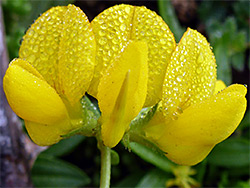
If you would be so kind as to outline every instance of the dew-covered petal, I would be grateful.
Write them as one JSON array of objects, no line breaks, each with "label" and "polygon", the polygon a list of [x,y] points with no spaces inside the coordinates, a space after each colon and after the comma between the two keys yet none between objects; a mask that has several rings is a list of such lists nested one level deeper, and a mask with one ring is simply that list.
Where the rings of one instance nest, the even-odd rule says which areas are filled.
[{"label": "dew-covered petal", "polygon": [[29,121],[25,121],[25,126],[30,137],[37,145],[42,146],[46,146],[54,144],[61,140],[63,137],[61,136],[67,134],[71,130],[70,123],[68,120],[64,120],[64,121],[55,122],[54,124],[42,124],[36,123]]},{"label": "dew-covered petal", "polygon": [[56,92],[43,78],[27,61],[20,59],[15,59],[9,66],[4,77],[3,82],[3,87],[8,101],[12,109],[17,115],[26,120],[35,122],[40,123],[54,123],[58,121],[69,117],[65,106],[58,94]]},{"label": "dew-covered petal", "polygon": [[94,76],[90,88],[88,92],[95,97],[97,96],[97,90],[100,78],[110,64],[111,60],[116,57],[119,53],[127,44],[128,40],[143,41],[148,45],[148,92],[145,106],[153,105],[160,100],[162,91],[162,86],[167,65],[170,59],[171,54],[176,45],[174,37],[167,25],[160,16],[145,7],[141,7],[128,5],[118,5],[107,9],[100,14],[91,22],[96,38],[97,45],[96,54],[97,52],[96,60],[96,64]]},{"label": "dew-covered petal", "polygon": [[61,39],[59,51],[59,60],[58,69],[61,91],[59,92],[65,94],[67,98],[71,104],[75,104],[84,94],[88,88],[93,76],[94,71],[95,51],[95,45],[94,34],[91,27],[87,17],[79,8],[72,5],[69,5],[64,17],[63,29],[61,33]]},{"label": "dew-covered petal", "polygon": [[131,120],[135,118],[138,114],[142,108],[146,98],[147,84],[147,80],[148,76],[147,73],[148,69],[147,64],[147,47],[146,43],[142,42],[136,42],[130,41],[128,45],[120,55],[120,56],[114,59],[114,60],[101,78],[100,83],[98,88],[98,92],[99,106],[102,113],[101,121],[102,123],[102,138],[105,145],[111,147],[115,147],[122,138],[124,133],[129,127]]},{"label": "dew-covered petal", "polygon": [[224,140],[232,134],[239,124],[243,117],[246,109],[246,100],[245,96],[247,91],[243,85],[236,84],[230,86],[219,93],[206,100],[192,105],[183,112],[177,120],[174,120],[167,124],[165,130],[159,129],[158,132],[163,135],[159,139],[155,141],[160,148],[165,152],[167,157],[177,163],[183,165],[194,165],[201,161],[205,158],[215,145]]},{"label": "dew-covered petal", "polygon": [[56,89],[59,94],[66,97],[72,104],[79,100],[88,88],[93,75],[94,66],[95,46],[94,36],[87,18],[85,14],[78,8],[73,5],[69,5],[67,6],[53,7],[41,15],[27,31],[22,42],[19,53],[20,58],[24,59],[31,63],[51,86]]},{"label": "dew-covered petal", "polygon": [[217,80],[215,84],[214,94],[216,94],[226,88],[226,87],[225,83],[221,80]]},{"label": "dew-covered petal", "polygon": [[64,5],[59,7],[54,7],[50,9],[41,15],[31,26],[27,31],[23,38],[20,48],[19,53],[19,57],[28,61],[45,79],[51,86],[55,88],[56,83],[58,79],[56,72],[57,72],[58,56],[59,46],[63,24],[63,18],[67,9]]},{"label": "dew-covered petal", "polygon": [[208,98],[213,94],[216,80],[216,65],[214,56],[211,50],[210,46],[205,37],[195,30],[189,28],[185,33],[182,38],[172,55],[171,60],[167,68],[166,74],[163,87],[162,102],[164,110],[164,115],[168,118],[176,119],[178,116],[178,111],[182,111],[192,104],[194,104]]}]

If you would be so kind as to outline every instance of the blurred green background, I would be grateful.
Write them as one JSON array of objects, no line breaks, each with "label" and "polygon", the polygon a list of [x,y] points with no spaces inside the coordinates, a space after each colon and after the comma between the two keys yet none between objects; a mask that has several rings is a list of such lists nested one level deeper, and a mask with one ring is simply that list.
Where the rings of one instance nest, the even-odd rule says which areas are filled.
[{"label": "blurred green background", "polygon": [[[250,27],[250,5],[249,1],[242,0],[228,1],[209,1],[177,0],[167,1],[163,0],[153,1],[128,1],[124,0],[118,1],[63,1],[53,0],[49,1],[21,0],[2,0],[2,5],[4,16],[6,34],[6,38],[10,60],[18,56],[18,51],[22,37],[27,29],[38,16],[51,7],[59,5],[65,5],[72,3],[81,8],[91,20],[103,10],[116,4],[125,3],[135,5],[143,5],[150,9],[155,11],[162,16],[174,34],[178,42],[188,26],[197,30],[206,36],[212,47],[217,61],[217,66],[218,79],[222,79],[226,84],[237,83],[249,85],[249,80],[250,58],[249,59],[250,39],[249,35]],[[39,155],[33,167],[31,175],[33,182],[36,187],[94,187],[99,186],[100,154],[96,146],[97,144],[95,138],[90,138],[86,139],[82,136],[74,136],[69,139],[64,140],[46,150]],[[248,109],[244,118],[236,132],[227,140],[217,145],[205,160],[192,168],[197,172],[191,177],[198,182],[200,187],[250,187],[250,115]],[[132,152],[128,152],[121,143],[113,149],[112,158],[112,176],[111,183],[112,187],[165,187],[167,182],[176,177],[176,171],[174,171],[177,167],[164,157],[138,144],[132,144],[131,147]],[[247,97],[249,105],[249,93]]]}]

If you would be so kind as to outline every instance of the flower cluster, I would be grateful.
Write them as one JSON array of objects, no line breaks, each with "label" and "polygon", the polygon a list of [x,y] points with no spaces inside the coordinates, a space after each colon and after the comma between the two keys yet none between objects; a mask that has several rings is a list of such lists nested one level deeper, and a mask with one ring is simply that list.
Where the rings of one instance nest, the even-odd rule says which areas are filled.
[{"label": "flower cluster", "polygon": [[130,132],[130,123],[144,107],[150,107],[158,104],[155,114],[146,124],[141,127],[140,133],[144,138],[153,143],[166,153],[167,157],[177,163],[187,165],[193,165],[204,159],[215,145],[230,136],[237,127],[242,119],[246,108],[246,88],[242,85],[237,84],[226,87],[223,82],[216,79],[216,62],[210,46],[205,37],[195,30],[189,29],[185,32],[180,42],[176,44],[174,37],[166,23],[154,12],[144,7],[125,5],[118,5],[105,10],[90,23],[84,13],[78,8],[73,5],[52,8],[40,16],[28,30],[23,38],[19,53],[19,58],[13,60],[10,64],[3,81],[4,89],[10,105],[17,115],[24,119],[27,130],[33,141],[39,145],[50,145],[59,141],[63,135],[82,127],[81,120],[84,119],[80,100],[86,92],[97,99],[101,114],[99,121],[101,139],[106,146],[113,147],[117,145],[126,133]]}]

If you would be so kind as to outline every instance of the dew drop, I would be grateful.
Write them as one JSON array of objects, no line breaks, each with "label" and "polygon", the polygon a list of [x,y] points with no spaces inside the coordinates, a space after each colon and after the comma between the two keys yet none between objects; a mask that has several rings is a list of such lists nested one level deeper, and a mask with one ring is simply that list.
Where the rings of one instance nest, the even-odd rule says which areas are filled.
[{"label": "dew drop", "polygon": [[107,39],[103,37],[99,39],[99,44],[102,45],[106,44],[107,40]]},{"label": "dew drop", "polygon": [[178,114],[175,112],[173,113],[171,118],[173,119],[171,120],[178,120]]},{"label": "dew drop", "polygon": [[106,32],[104,30],[100,30],[99,33],[100,36],[104,36]]},{"label": "dew drop", "polygon": [[162,44],[163,45],[167,43],[167,40],[165,38],[161,38],[160,40],[160,44]]},{"label": "dew drop", "polygon": [[48,60],[48,58],[47,54],[43,53],[40,55],[40,59],[44,61]]},{"label": "dew drop", "polygon": [[181,55],[180,60],[181,61],[185,60],[184,59],[184,55]]},{"label": "dew drop", "polygon": [[128,15],[130,12],[130,7],[126,6],[125,9],[125,11]]},{"label": "dew drop", "polygon": [[112,48],[114,51],[118,51],[119,49],[119,45],[113,45]]},{"label": "dew drop", "polygon": [[182,81],[182,76],[178,75],[180,76],[177,76],[177,81],[180,82]]},{"label": "dew drop", "polygon": [[126,29],[126,25],[125,24],[121,24],[120,27],[121,31],[125,31]]},{"label": "dew drop", "polygon": [[31,63],[35,61],[36,57],[35,55],[29,55],[26,60]]},{"label": "dew drop", "polygon": [[47,49],[49,54],[52,55],[54,52],[52,47],[48,47],[48,49]]},{"label": "dew drop", "polygon": [[107,25],[106,24],[102,24],[100,27],[102,28],[100,29],[106,29],[107,27]]},{"label": "dew drop", "polygon": [[202,72],[202,67],[198,67],[196,71],[198,75],[199,74]]},{"label": "dew drop", "polygon": [[183,113],[183,109],[182,108],[178,106],[177,108],[177,112],[176,110],[177,114],[182,114]]},{"label": "dew drop", "polygon": [[34,53],[38,52],[39,47],[37,46],[39,45],[34,45],[33,47],[33,51]]},{"label": "dew drop", "polygon": [[201,52],[198,57],[197,62],[198,63],[200,64],[204,62],[204,57],[202,53],[203,52]]}]

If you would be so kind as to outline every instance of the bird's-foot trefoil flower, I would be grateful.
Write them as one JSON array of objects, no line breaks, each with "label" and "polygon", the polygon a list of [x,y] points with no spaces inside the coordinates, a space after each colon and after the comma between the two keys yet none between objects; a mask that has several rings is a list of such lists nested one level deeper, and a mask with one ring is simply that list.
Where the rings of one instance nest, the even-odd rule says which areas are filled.
[{"label": "bird's-foot trefoil flower", "polygon": [[[104,148],[116,146],[125,135],[128,141],[133,135],[160,148],[168,158],[179,164],[188,165],[193,165],[203,160],[215,145],[230,136],[237,127],[243,117],[246,107],[246,88],[242,85],[237,84],[226,87],[222,81],[217,81],[216,74],[216,61],[209,44],[203,35],[192,29],[187,30],[177,46],[173,35],[166,23],[154,12],[144,7],[125,5],[118,5],[102,11],[90,24],[84,12],[72,5],[68,6],[55,7],[42,14],[28,30],[23,38],[18,59],[13,60],[6,72],[3,83],[5,93],[10,105],[17,115],[24,119],[26,128],[33,141],[39,145],[50,145],[59,141],[63,135],[73,132],[83,125],[84,117],[80,100],[86,91],[97,99],[101,113],[101,117],[98,122],[95,135]],[[136,116],[145,121],[144,117],[137,116],[143,107],[158,106],[157,110],[142,124],[130,123]]]},{"label": "bird's-foot trefoil flower", "polygon": [[143,106],[150,106],[156,104],[161,98],[163,79],[164,81],[165,71],[171,55],[176,45],[174,37],[167,25],[156,13],[144,7],[133,6],[129,5],[118,5],[103,11],[91,23],[96,39],[96,64],[94,76],[88,92],[97,98],[102,114],[101,121],[101,130],[103,143],[110,147],[114,147],[122,138],[124,133],[129,130],[129,123],[136,117]]},{"label": "bird's-foot trefoil flower", "polygon": [[106,146],[113,147],[121,140],[126,130],[128,130],[131,120],[135,118],[142,108],[144,104],[146,98],[147,88],[148,70],[147,63],[147,55],[148,51],[146,43],[142,42],[136,42],[130,41],[128,45],[121,54],[120,57],[115,58],[112,64],[108,68],[102,77],[101,77],[98,89],[98,95],[100,109],[102,113],[101,121],[102,123],[102,127],[101,132],[103,141]]},{"label": "bird's-foot trefoil flower", "polygon": [[147,95],[144,106],[150,106],[155,104],[161,100],[162,86],[164,80],[166,67],[167,67],[171,55],[176,45],[174,37],[168,26],[159,15],[143,6],[117,5],[105,10],[96,17],[95,17],[91,23],[96,39],[97,48],[96,49],[96,64],[94,76],[88,92],[99,99],[97,95],[99,82],[104,71],[108,68],[112,61],[121,51],[125,47],[129,41],[141,41],[145,42],[148,48],[148,56],[147,54],[148,62],[148,72]]},{"label": "bird's-foot trefoil flower", "polygon": [[42,14],[28,30],[23,38],[19,53],[19,58],[12,61],[5,75],[3,82],[4,89],[7,98],[10,105],[17,115],[24,119],[27,130],[33,141],[39,145],[50,145],[59,141],[63,135],[79,127],[82,123],[82,118],[80,100],[88,88],[94,73],[95,44],[94,35],[89,22],[85,14],[78,8],[70,4],[69,6],[55,7]]},{"label": "bird's-foot trefoil flower", "polygon": [[194,30],[188,29],[173,53],[167,69],[163,87],[162,100],[154,116],[145,128],[145,135],[160,148],[165,153],[168,158],[179,164],[186,165],[192,165],[196,164],[204,159],[216,144],[224,140],[232,134],[239,124],[243,117],[246,109],[246,101],[245,96],[247,91],[245,86],[237,84],[225,88],[225,84],[221,81],[216,81],[216,68],[215,59],[209,44],[201,34]]}]

